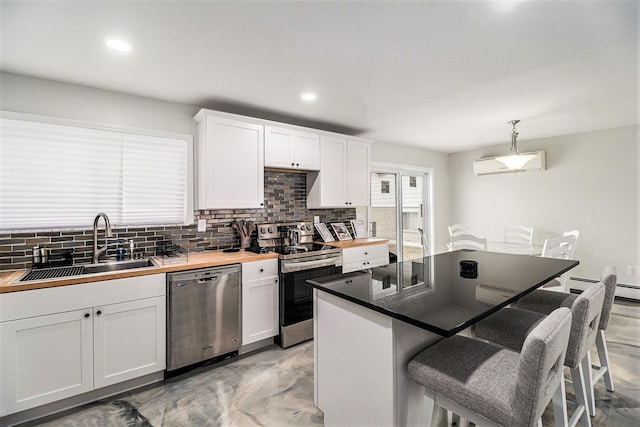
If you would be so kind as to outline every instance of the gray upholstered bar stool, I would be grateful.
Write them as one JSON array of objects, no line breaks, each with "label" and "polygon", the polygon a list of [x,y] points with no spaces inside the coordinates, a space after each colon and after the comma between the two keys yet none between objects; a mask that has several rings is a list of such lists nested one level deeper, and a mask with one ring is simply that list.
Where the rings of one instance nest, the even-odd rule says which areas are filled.
[{"label": "gray upholstered bar stool", "polygon": [[432,426],[436,421],[436,407],[442,407],[478,425],[520,427],[528,427],[541,424],[540,417],[554,395],[563,400],[562,368],[570,332],[571,312],[566,308],[560,308],[548,316],[535,327],[526,339],[520,353],[494,344],[457,335],[440,341],[424,350],[412,359],[408,366],[409,378],[425,388],[425,395],[433,399],[435,405],[431,422]]},{"label": "gray upholstered bar stool", "polygon": [[[607,328],[615,296],[615,290],[617,283],[617,271],[614,265],[607,265],[603,270],[601,280],[605,285],[605,295],[602,312],[600,319],[596,341],[597,350],[600,362],[600,366],[591,365],[596,371],[593,376],[592,385],[594,386],[603,376],[607,390],[614,392],[613,376],[609,359],[607,346],[604,332]],[[593,392],[591,397],[594,401]],[[595,400],[594,403],[594,410],[595,408]]]},{"label": "gray upholstered bar stool", "polygon": [[[521,309],[521,306],[534,307],[539,311],[544,307],[549,307],[554,300],[557,307],[570,307],[572,314],[571,334],[569,340],[564,365],[570,368],[577,404],[577,408],[568,423],[572,427],[581,419],[583,426],[591,427],[588,407],[587,388],[591,387],[591,368],[588,356],[589,350],[595,343],[599,321],[605,294],[605,287],[603,283],[599,282],[590,287],[579,296],[551,291],[536,291],[522,298],[518,303],[518,308],[505,308],[476,324],[476,336],[515,350],[519,349],[525,341],[528,334],[539,323],[545,319],[546,315],[538,312]],[[563,405],[562,411],[566,412],[566,402],[559,402],[554,399],[554,412],[558,409],[559,405]]]},{"label": "gray upholstered bar stool", "polygon": [[[599,357],[601,366],[592,366],[590,352],[587,352],[584,367],[587,400],[590,416],[596,416],[594,386],[597,381],[604,376],[605,383],[607,390],[614,391],[613,380],[604,331],[607,327],[615,295],[615,289],[617,282],[617,272],[614,265],[606,265],[602,272],[601,281],[605,287],[604,300],[595,342]],[[537,290],[522,298],[517,304],[518,308],[547,314],[559,306],[569,306],[578,297],[574,295],[563,295],[553,294],[543,290]],[[597,372],[593,375],[591,368],[596,368]]]}]

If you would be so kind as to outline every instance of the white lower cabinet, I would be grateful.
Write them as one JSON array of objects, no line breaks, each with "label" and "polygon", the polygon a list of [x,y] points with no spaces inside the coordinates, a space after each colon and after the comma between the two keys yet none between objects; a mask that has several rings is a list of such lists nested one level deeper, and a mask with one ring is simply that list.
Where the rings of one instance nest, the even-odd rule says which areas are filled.
[{"label": "white lower cabinet", "polygon": [[93,320],[89,309],[72,311],[0,323],[0,352],[2,395],[1,415],[13,413],[93,390]]},{"label": "white lower cabinet", "polygon": [[114,384],[165,369],[165,297],[160,297],[151,298],[110,305],[94,309],[94,386],[98,388]]},{"label": "white lower cabinet", "polygon": [[242,263],[242,346],[275,336],[279,333],[278,323],[279,301],[278,262],[277,258],[267,260]]},{"label": "white lower cabinet", "polygon": [[0,416],[11,414],[155,372],[165,370],[165,274],[145,276],[19,292],[0,294]]},{"label": "white lower cabinet", "polygon": [[343,265],[342,272],[346,273],[385,265],[389,263],[389,256],[388,243],[379,244],[346,248],[343,249]]}]

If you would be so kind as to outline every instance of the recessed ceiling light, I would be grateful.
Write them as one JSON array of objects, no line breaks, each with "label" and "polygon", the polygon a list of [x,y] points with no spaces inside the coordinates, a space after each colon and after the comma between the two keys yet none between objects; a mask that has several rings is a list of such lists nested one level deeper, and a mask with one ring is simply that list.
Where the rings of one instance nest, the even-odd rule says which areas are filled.
[{"label": "recessed ceiling light", "polygon": [[302,101],[307,102],[314,102],[317,98],[317,94],[312,92],[303,92],[300,97]]},{"label": "recessed ceiling light", "polygon": [[121,40],[113,39],[106,39],[106,44],[111,48],[117,51],[122,52],[128,52],[132,50],[131,46],[127,43]]}]

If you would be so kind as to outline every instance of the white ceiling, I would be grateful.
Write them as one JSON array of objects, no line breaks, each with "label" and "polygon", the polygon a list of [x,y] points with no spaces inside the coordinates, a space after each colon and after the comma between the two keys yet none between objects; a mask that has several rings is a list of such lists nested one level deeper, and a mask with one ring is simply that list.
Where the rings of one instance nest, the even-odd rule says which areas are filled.
[{"label": "white ceiling", "polygon": [[[453,152],[498,143],[510,144],[508,120],[520,119],[520,141],[638,123],[638,1],[619,1],[343,1],[13,1],[1,0],[1,70],[210,108],[222,107],[233,113],[253,109],[266,118],[276,115],[333,126],[376,140],[413,145],[445,152]],[[134,46],[130,54],[117,54],[104,47],[106,37],[124,38]],[[306,89],[318,92],[318,100],[312,104],[300,103],[299,94]]]}]

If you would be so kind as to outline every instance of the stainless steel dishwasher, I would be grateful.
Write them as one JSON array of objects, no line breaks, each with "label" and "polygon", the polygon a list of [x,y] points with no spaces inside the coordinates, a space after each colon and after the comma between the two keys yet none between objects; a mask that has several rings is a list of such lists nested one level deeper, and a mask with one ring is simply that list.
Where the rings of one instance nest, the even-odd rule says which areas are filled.
[{"label": "stainless steel dishwasher", "polygon": [[241,282],[239,265],[228,266],[187,271],[167,274],[167,371],[171,371],[206,360],[237,351],[241,344]]}]

